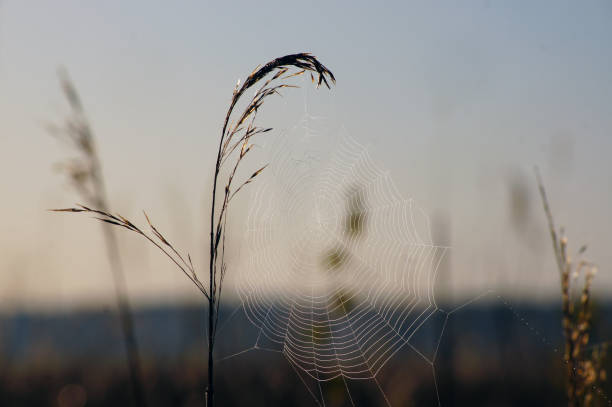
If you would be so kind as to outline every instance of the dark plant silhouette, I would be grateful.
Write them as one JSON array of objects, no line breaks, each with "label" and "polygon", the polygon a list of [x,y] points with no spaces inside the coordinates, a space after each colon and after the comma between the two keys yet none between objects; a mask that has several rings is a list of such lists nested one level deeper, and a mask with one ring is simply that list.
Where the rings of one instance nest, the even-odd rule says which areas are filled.
[{"label": "dark plant silhouette", "polygon": [[[208,301],[208,385],[206,391],[206,406],[214,406],[214,364],[213,353],[224,278],[227,270],[225,259],[226,228],[228,211],[231,202],[240,191],[262,173],[266,166],[258,169],[238,184],[235,182],[240,165],[252,148],[252,141],[254,137],[273,129],[255,126],[256,115],[268,96],[276,94],[280,95],[279,91],[284,88],[297,87],[284,82],[288,79],[309,72],[313,83],[330,88],[330,82],[335,83],[334,75],[313,56],[307,53],[298,53],[277,58],[254,70],[241,86],[237,83],[223,124],[215,167],[211,200],[210,249],[209,276],[208,287],[199,279],[189,254],[183,255],[162,235],[145,214],[149,229],[147,233],[122,216],[113,214],[106,210],[80,205],[76,207],[56,210],[66,212],[83,212],[92,214],[100,221],[125,228],[142,236],[161,250],[196,286]],[[262,83],[240,113],[234,112],[235,107],[248,90],[261,82]],[[224,178],[222,191],[218,194],[220,178]],[[224,168],[228,169],[227,175],[221,175]],[[290,68],[298,68],[296,72],[290,72]]]}]

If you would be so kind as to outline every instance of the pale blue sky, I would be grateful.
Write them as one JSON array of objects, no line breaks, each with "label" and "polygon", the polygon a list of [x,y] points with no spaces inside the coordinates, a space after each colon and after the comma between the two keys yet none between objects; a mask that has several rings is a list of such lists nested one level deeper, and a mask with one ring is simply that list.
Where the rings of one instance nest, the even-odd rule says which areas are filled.
[{"label": "pale blue sky", "polygon": [[[223,2],[19,1],[2,0],[0,7],[0,175],[5,232],[0,235],[0,286],[7,287],[3,299],[20,303],[57,302],[63,304],[103,298],[111,291],[95,227],[84,220],[51,217],[44,208],[68,205],[77,200],[49,168],[65,154],[45,132],[42,124],[62,117],[66,110],[55,76],[58,66],[66,66],[77,85],[97,134],[114,207],[136,218],[141,208],[149,209],[178,243],[196,253],[203,242],[203,214],[217,135],[234,83],[261,62],[290,52],[311,51],[339,78],[336,89],[310,98],[311,107],[345,125],[354,138],[367,145],[377,163],[391,171],[400,190],[432,215],[450,219],[453,275],[450,280],[459,297],[494,287],[519,297],[538,292],[555,293],[557,281],[531,169],[536,164],[542,168],[558,222],[567,225],[573,244],[589,243],[590,258],[601,264],[600,283],[612,290],[612,231],[609,212],[612,201],[612,47],[612,4],[608,1],[573,2],[552,1],[402,2],[379,4],[375,2]],[[195,294],[194,290],[161,259],[133,238],[125,241],[136,255],[126,260],[130,268],[141,270],[130,274],[130,290],[145,301]],[[528,232],[513,229],[509,217],[509,181],[526,183],[532,194]],[[270,105],[265,124],[283,127],[291,124]],[[297,93],[282,103],[301,103],[303,94]]]}]

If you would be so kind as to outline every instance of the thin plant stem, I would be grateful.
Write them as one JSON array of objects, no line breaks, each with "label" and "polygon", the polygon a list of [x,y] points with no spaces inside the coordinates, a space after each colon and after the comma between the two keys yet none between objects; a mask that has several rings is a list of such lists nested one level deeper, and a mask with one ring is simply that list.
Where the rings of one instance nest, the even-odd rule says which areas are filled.
[{"label": "thin plant stem", "polygon": [[[96,209],[81,205],[71,208],[53,210],[61,212],[83,212],[93,215],[96,219],[106,223],[124,228],[140,235],[154,245],[180,269],[196,286],[206,298],[208,303],[208,316],[207,333],[208,337],[207,384],[205,395],[206,406],[213,407],[215,390],[214,383],[214,348],[219,314],[221,294],[227,267],[225,260],[226,229],[229,205],[232,200],[244,187],[252,182],[263,172],[267,165],[261,167],[235,187],[240,165],[252,148],[251,139],[273,129],[255,126],[255,119],[259,110],[269,95],[280,95],[281,89],[297,87],[284,82],[288,79],[309,72],[313,83],[330,88],[330,83],[336,83],[333,74],[313,56],[307,53],[298,53],[277,58],[254,70],[241,85],[237,83],[222,128],[215,167],[211,200],[210,231],[210,249],[208,289],[199,278],[189,256],[182,256],[151,222],[149,217],[145,214],[150,231],[146,232],[121,215],[115,215],[104,209]],[[248,101],[241,113],[234,115],[234,109],[247,90],[260,83],[263,82]],[[224,179],[224,187],[223,192],[218,188],[225,162],[234,158],[233,166],[229,166],[229,174]],[[288,72],[292,68],[298,68],[297,72]],[[216,207],[219,199],[220,206]],[[235,120],[230,122],[235,115]]]},{"label": "thin plant stem", "polygon": [[[583,260],[573,261],[568,250],[568,240],[562,227],[557,233],[547,196],[539,171],[535,168],[536,179],[543,207],[547,220],[555,257],[560,276],[562,308],[562,326],[565,343],[564,360],[566,367],[566,380],[568,407],[589,407],[593,406],[596,391],[601,382],[605,380],[606,374],[603,368],[603,360],[606,354],[606,344],[594,348],[588,346],[592,321],[592,309],[591,287],[597,268],[593,263]],[[578,299],[572,297],[572,285],[580,275],[584,275],[584,283]],[[586,249],[583,245],[575,256],[579,258]],[[591,352],[584,352],[587,348]]]}]

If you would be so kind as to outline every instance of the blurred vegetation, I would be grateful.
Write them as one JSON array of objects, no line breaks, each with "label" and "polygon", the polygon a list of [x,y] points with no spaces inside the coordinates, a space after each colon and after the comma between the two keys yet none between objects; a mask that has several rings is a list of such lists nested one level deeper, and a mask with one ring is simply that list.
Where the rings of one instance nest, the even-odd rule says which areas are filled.
[{"label": "blurred vegetation", "polygon": [[[606,371],[604,364],[607,348],[607,344],[589,346],[592,327],[592,285],[597,269],[595,264],[581,257],[588,247],[582,246],[573,257],[569,253],[568,240],[562,227],[557,232],[543,183],[539,174],[536,169],[536,176],[545,214],[547,219],[556,262],[560,276],[562,300],[562,321],[563,333],[565,341],[563,358],[566,365],[566,388],[569,407],[589,407],[599,404],[602,393],[602,385],[606,378]],[[578,290],[574,288],[579,278],[583,279],[582,288]]]},{"label": "blurred vegetation", "polygon": [[[514,312],[501,304],[473,304],[455,313],[446,326],[454,331],[453,339],[443,335],[439,351],[443,353],[452,345],[452,371],[436,364],[437,389],[433,380],[432,367],[409,348],[401,349],[380,372],[377,379],[392,405],[436,406],[439,394],[442,406],[544,406],[563,405],[565,401],[564,381],[566,364],[553,348],[564,344],[559,328],[562,312],[552,305],[514,308]],[[111,338],[117,328],[113,320],[116,316],[108,312],[75,312],[67,314],[47,315],[23,314],[0,318],[5,335],[0,360],[0,406],[90,406],[131,405],[129,374],[124,370],[121,344]],[[201,406],[201,384],[206,380],[205,353],[202,347],[205,320],[200,309],[195,307],[135,309],[135,327],[141,346],[145,390],[151,406]],[[312,406],[317,404],[296,372],[281,354],[255,351],[218,363],[218,391],[224,393],[217,403],[226,406],[266,406],[273,405]],[[258,330],[240,313],[220,334],[218,353],[223,356],[251,346]],[[372,381],[355,380],[347,382],[353,402],[357,405],[385,406],[380,392]],[[349,395],[342,380],[334,380],[320,384],[327,406],[351,406]],[[426,325],[419,331],[420,339],[414,345],[424,351],[435,342],[439,332],[434,325]],[[612,326],[612,304],[600,304],[601,327]],[[315,337],[323,343],[330,340],[329,330],[323,324],[316,327]],[[536,336],[517,319],[516,314],[529,321],[530,326],[537,326],[541,336]],[[606,382],[600,386],[602,394],[610,394],[610,384]],[[227,318],[234,309],[222,310],[221,318]],[[595,403],[605,404],[605,399],[596,394]],[[594,333],[592,343],[605,337]],[[160,333],[158,326],[168,327]]]}]

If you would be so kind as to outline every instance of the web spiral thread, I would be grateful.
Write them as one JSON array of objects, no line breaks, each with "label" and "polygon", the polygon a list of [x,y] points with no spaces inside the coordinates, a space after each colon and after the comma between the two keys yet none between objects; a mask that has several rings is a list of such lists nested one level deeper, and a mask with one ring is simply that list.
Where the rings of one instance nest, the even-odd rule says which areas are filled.
[{"label": "web spiral thread", "polygon": [[238,289],[247,317],[259,329],[255,346],[279,351],[296,367],[318,381],[327,381],[340,377],[351,379],[373,379],[389,359],[408,344],[413,334],[438,310],[434,294],[436,271],[446,249],[432,244],[427,217],[412,200],[404,199],[387,173],[376,166],[366,150],[342,129],[330,131],[324,120],[306,114],[295,127],[268,139],[263,150],[270,155],[266,176],[260,178],[249,202],[250,207],[238,285]]}]

